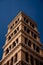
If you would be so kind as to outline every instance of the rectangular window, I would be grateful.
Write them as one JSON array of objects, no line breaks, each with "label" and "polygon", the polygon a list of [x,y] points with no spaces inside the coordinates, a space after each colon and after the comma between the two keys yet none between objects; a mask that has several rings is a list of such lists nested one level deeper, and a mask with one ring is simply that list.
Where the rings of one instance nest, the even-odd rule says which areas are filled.
[{"label": "rectangular window", "polygon": [[32,24],[32,28],[34,28],[34,24]]},{"label": "rectangular window", "polygon": [[18,20],[19,22],[19,17]]},{"label": "rectangular window", "polygon": [[13,43],[13,47],[17,46],[16,45],[15,40]]},{"label": "rectangular window", "polygon": [[10,35],[8,38],[8,42],[11,38],[11,37]]},{"label": "rectangular window", "polygon": [[27,40],[29,39],[25,38],[25,44],[27,44]]},{"label": "rectangular window", "polygon": [[26,18],[24,16],[24,21],[26,21]]},{"label": "rectangular window", "polygon": [[9,65],[9,61],[8,60],[6,65]]},{"label": "rectangular window", "polygon": [[19,27],[16,29],[19,30]]},{"label": "rectangular window", "polygon": [[9,50],[11,50],[11,44],[9,47]]},{"label": "rectangular window", "polygon": [[32,38],[34,36],[33,32],[31,32]]},{"label": "rectangular window", "polygon": [[13,65],[13,58],[12,56],[10,65]]},{"label": "rectangular window", "polygon": [[13,36],[13,33],[10,35]]},{"label": "rectangular window", "polygon": [[14,24],[13,25],[14,27]]},{"label": "rectangular window", "polygon": [[7,47],[6,52],[7,55],[9,53],[9,49]]},{"label": "rectangular window", "polygon": [[26,23],[28,23],[28,19],[27,18]]},{"label": "rectangular window", "polygon": [[30,31],[31,30],[27,29],[27,33],[30,33]]},{"label": "rectangular window", "polygon": [[30,57],[31,65],[34,65],[34,59],[31,55]]},{"label": "rectangular window", "polygon": [[40,47],[36,46],[36,51],[39,52],[39,48]]},{"label": "rectangular window", "polygon": [[26,25],[25,27],[24,25],[24,31],[28,30],[27,29]]},{"label": "rectangular window", "polygon": [[10,29],[14,28],[12,27],[11,25]]},{"label": "rectangular window", "polygon": [[36,35],[35,33],[34,36],[35,40],[37,36]]},{"label": "rectangular window", "polygon": [[18,37],[16,40],[16,43],[18,43]]},{"label": "rectangular window", "polygon": [[33,46],[34,51],[36,47],[34,43]]},{"label": "rectangular window", "polygon": [[31,46],[31,41],[29,39],[28,44],[28,46],[32,47]]},{"label": "rectangular window", "polygon": [[28,63],[28,53],[26,51],[26,60]]},{"label": "rectangular window", "polygon": [[40,62],[40,65],[43,65],[43,62]]},{"label": "rectangular window", "polygon": [[15,34],[18,32],[15,30],[14,33]]},{"label": "rectangular window", "polygon": [[17,22],[19,21],[15,21],[15,25]]},{"label": "rectangular window", "polygon": [[14,61],[17,62],[17,54],[16,52],[15,59]]},{"label": "rectangular window", "polygon": [[40,65],[39,61],[36,59],[36,65]]}]

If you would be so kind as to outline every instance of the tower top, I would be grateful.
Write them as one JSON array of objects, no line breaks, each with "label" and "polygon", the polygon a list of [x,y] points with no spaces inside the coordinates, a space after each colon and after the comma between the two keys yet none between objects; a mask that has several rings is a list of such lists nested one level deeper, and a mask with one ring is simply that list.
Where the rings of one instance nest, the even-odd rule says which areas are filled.
[{"label": "tower top", "polygon": [[22,11],[20,11],[16,16],[15,18],[14,16],[14,18],[10,23],[8,26],[9,29],[10,24],[11,26],[13,22],[20,16],[24,16],[29,19],[31,19],[29,20],[33,22],[31,23],[34,23],[37,28],[37,25],[35,21],[29,16],[27,15]]}]

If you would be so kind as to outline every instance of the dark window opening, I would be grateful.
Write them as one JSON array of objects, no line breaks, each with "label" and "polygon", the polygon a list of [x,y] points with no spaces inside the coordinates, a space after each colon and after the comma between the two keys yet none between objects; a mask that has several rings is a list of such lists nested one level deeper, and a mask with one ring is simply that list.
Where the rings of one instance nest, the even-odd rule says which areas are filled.
[{"label": "dark window opening", "polygon": [[7,55],[9,53],[9,49],[7,47],[6,52]]},{"label": "dark window opening", "polygon": [[37,36],[34,34],[34,35],[35,40]]},{"label": "dark window opening", "polygon": [[7,65],[9,65],[9,61],[7,61]]},{"label": "dark window opening", "polygon": [[11,38],[11,36],[9,36],[8,39],[9,41]]},{"label": "dark window opening", "polygon": [[13,41],[13,47],[17,46],[16,45],[15,41],[14,43]]},{"label": "dark window opening", "polygon": [[40,62],[40,65],[43,65],[43,62]]},{"label": "dark window opening", "polygon": [[14,28],[12,27],[11,25],[10,29]]},{"label": "dark window opening", "polygon": [[26,60],[28,63],[28,53],[26,51]]},{"label": "dark window opening", "polygon": [[16,43],[18,43],[18,37],[16,40]]},{"label": "dark window opening", "polygon": [[15,63],[17,60],[17,53],[15,56]]},{"label": "dark window opening", "polygon": [[27,29],[26,25],[25,27],[24,25],[24,31],[28,30]]},{"label": "dark window opening", "polygon": [[35,51],[35,44],[33,44],[33,48]]},{"label": "dark window opening", "polygon": [[11,44],[9,47],[10,51],[11,49]]},{"label": "dark window opening", "polygon": [[36,51],[39,52],[39,48],[40,47],[36,46]]},{"label": "dark window opening", "polygon": [[18,20],[19,22],[19,17]]},{"label": "dark window opening", "polygon": [[28,44],[28,46],[32,47],[31,46],[31,41],[29,39]]},{"label": "dark window opening", "polygon": [[38,60],[36,58],[36,65],[40,65]]},{"label": "dark window opening", "polygon": [[14,27],[14,24],[13,25]]},{"label": "dark window opening", "polygon": [[25,44],[27,44],[27,40],[29,39],[25,38]]},{"label": "dark window opening", "polygon": [[25,16],[24,18],[24,22],[26,20]]},{"label": "dark window opening", "polygon": [[31,30],[27,29],[27,33],[30,33],[30,31]]},{"label": "dark window opening", "polygon": [[16,29],[19,30],[19,27]]},{"label": "dark window opening", "polygon": [[34,28],[34,25],[32,25],[32,28]]},{"label": "dark window opening", "polygon": [[15,21],[15,25],[17,22],[19,21]]},{"label": "dark window opening", "polygon": [[28,20],[26,20],[26,23],[28,23]]},{"label": "dark window opening", "polygon": [[33,32],[31,32],[32,37],[33,36]]},{"label": "dark window opening", "polygon": [[15,34],[18,32],[15,30],[14,33]]},{"label": "dark window opening", "polygon": [[31,65],[34,65],[34,59],[31,55],[30,57]]},{"label": "dark window opening", "polygon": [[13,65],[13,58],[12,56],[10,65]]},{"label": "dark window opening", "polygon": [[13,36],[13,33],[10,35]]}]

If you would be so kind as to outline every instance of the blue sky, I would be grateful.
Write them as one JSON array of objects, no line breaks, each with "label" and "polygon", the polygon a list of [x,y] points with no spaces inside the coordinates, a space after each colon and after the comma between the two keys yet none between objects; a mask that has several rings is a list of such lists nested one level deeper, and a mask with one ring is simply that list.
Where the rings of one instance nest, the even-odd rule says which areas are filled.
[{"label": "blue sky", "polygon": [[8,29],[7,28],[8,25],[11,21],[18,13],[18,12],[22,11],[32,18],[37,24],[38,26],[38,30],[40,33],[41,42],[43,43],[43,0],[0,0],[0,60],[2,58],[2,54],[3,52],[2,47],[5,43],[5,34],[6,34]]}]

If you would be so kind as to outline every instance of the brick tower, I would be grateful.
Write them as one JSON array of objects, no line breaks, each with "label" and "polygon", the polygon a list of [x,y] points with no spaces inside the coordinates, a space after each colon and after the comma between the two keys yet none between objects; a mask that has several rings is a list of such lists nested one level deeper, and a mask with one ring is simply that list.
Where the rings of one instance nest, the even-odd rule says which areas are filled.
[{"label": "brick tower", "polygon": [[22,12],[20,12],[12,21],[8,26],[8,31],[6,35],[6,41],[4,46],[3,47],[4,51],[3,52],[3,56],[1,61],[0,62],[1,65],[43,65],[43,54],[42,45],[40,41],[40,38],[39,33],[37,29],[37,24],[29,17]]}]

